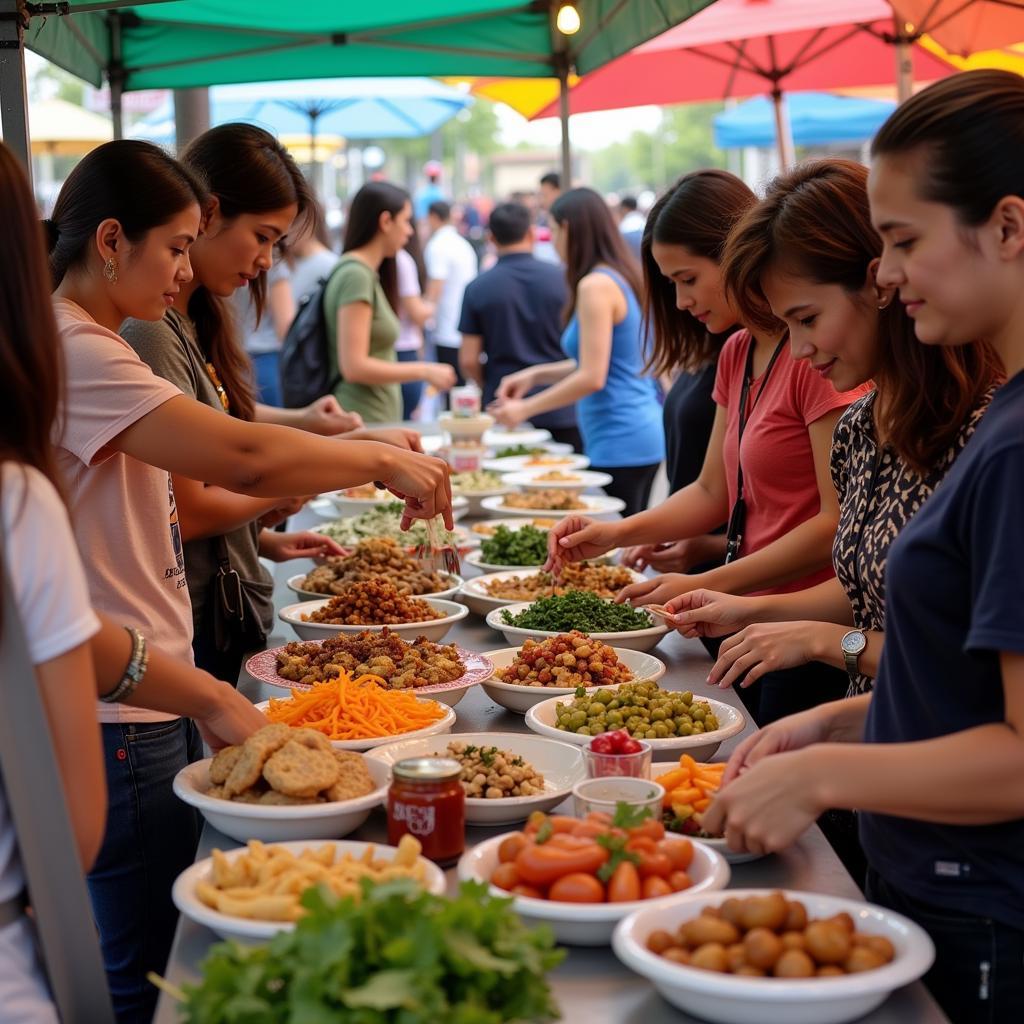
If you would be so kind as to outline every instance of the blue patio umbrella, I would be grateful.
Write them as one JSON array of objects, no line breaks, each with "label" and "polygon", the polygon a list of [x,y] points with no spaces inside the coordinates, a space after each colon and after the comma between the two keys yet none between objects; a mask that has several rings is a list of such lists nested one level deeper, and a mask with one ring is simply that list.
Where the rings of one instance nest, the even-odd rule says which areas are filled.
[{"label": "blue patio umbrella", "polygon": [[[814,92],[788,92],[785,98],[794,143],[798,145],[815,145],[838,142],[862,142],[871,138],[896,106],[896,102],[861,98]],[[774,106],[770,97],[756,97],[716,116],[713,121],[715,144],[722,149],[748,146],[771,147],[776,146]]]},{"label": "blue patio umbrella", "polygon": [[[218,86],[210,90],[211,124],[241,121],[256,123],[278,135],[308,132],[313,143],[318,132],[356,139],[413,138],[429,134],[474,102],[470,95],[431,78],[372,78],[324,79]],[[174,142],[174,111],[169,101],[133,127],[131,136],[167,145]]]}]

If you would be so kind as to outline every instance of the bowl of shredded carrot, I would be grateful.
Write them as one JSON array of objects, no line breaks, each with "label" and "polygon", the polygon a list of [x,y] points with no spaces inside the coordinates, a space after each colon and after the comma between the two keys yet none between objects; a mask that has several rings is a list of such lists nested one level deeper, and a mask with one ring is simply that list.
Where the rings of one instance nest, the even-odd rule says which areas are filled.
[{"label": "bowl of shredded carrot", "polygon": [[382,677],[366,674],[353,679],[344,672],[335,678],[316,684],[308,689],[292,689],[289,698],[274,698],[257,705],[271,723],[280,722],[296,728],[309,728],[323,733],[337,749],[362,751],[391,742],[395,739],[426,737],[450,732],[456,720],[456,715],[452,708],[435,700],[419,698],[406,690],[390,690]]}]

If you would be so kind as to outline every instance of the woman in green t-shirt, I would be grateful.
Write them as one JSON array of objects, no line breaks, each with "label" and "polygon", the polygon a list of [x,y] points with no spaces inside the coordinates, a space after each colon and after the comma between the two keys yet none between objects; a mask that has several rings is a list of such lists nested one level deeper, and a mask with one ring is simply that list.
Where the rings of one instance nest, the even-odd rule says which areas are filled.
[{"label": "woman in green t-shirt", "polygon": [[410,197],[405,190],[385,182],[372,182],[362,186],[352,201],[346,226],[342,258],[327,284],[324,300],[332,375],[338,380],[331,391],[346,410],[359,413],[366,423],[398,422],[402,417],[401,383],[424,380],[442,392],[456,384],[455,371],[447,365],[420,361],[398,363],[394,348],[399,333],[396,255],[412,234]]}]

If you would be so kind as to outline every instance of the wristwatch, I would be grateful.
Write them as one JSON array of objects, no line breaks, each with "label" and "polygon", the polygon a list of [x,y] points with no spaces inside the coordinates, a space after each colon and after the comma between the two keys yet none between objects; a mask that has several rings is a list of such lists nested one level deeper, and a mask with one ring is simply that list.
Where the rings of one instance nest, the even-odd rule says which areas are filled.
[{"label": "wristwatch", "polygon": [[866,649],[867,639],[863,631],[855,629],[848,632],[842,637],[841,647],[847,671],[851,681],[855,681],[859,673],[858,668],[859,655]]}]

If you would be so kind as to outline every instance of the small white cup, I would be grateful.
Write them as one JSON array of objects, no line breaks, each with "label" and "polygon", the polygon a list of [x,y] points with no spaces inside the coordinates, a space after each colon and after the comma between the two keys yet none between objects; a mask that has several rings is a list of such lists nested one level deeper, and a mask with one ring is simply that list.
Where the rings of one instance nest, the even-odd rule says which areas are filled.
[{"label": "small white cup", "polygon": [[591,812],[602,812],[614,816],[618,803],[626,803],[632,808],[648,808],[655,819],[661,818],[665,790],[660,784],[650,780],[624,776],[607,776],[580,781],[572,788],[577,816],[584,817]]}]

